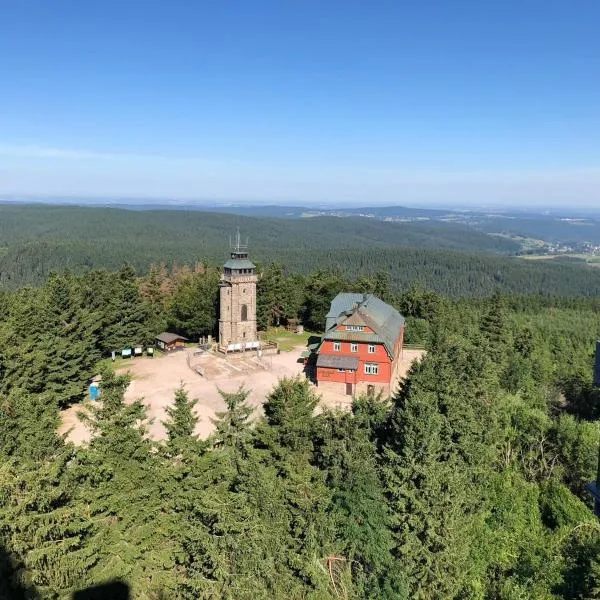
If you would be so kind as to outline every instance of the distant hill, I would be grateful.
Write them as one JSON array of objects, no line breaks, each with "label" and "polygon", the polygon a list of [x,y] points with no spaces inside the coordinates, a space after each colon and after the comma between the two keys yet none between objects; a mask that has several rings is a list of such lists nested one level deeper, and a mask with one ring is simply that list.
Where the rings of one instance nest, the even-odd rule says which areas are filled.
[{"label": "distant hill", "polygon": [[228,254],[229,238],[239,226],[243,236],[249,236],[253,257],[262,260],[278,260],[286,250],[296,253],[323,249],[343,251],[358,249],[412,247],[492,252],[508,254],[516,251],[519,247],[512,241],[490,236],[459,225],[440,223],[393,223],[355,218],[318,217],[311,219],[288,220],[192,211],[133,211],[108,208],[84,208],[80,207],[0,205],[0,282],[26,283],[39,281],[52,268],[70,267],[76,270],[92,267],[116,268],[127,260],[141,270],[156,262],[222,261]]},{"label": "distant hill", "polygon": [[[391,205],[385,206],[344,207],[340,206],[267,205],[243,203],[228,204],[212,202],[171,201],[140,199],[118,200],[96,199],[71,199],[43,199],[34,205],[39,207],[108,208],[139,212],[152,212],[156,211],[213,213],[262,218],[293,219],[328,217],[360,218],[365,220],[399,222],[444,223],[461,225],[482,233],[502,235],[508,238],[531,238],[549,243],[578,243],[587,242],[600,245],[600,220],[597,213],[584,215],[580,213],[577,219],[572,215],[555,212],[549,213],[530,210],[490,210],[475,208],[469,210],[418,208]],[[18,208],[24,204],[0,199],[0,207]]]},{"label": "distant hill", "polygon": [[509,239],[488,235],[465,225],[435,221],[397,223],[356,217],[338,218],[329,216],[304,219],[262,218],[210,212],[171,210],[132,211],[109,208],[91,208],[58,206],[0,205],[0,286],[13,287],[42,282],[50,271],[68,269],[78,272],[92,268],[116,269],[128,261],[142,274],[154,263],[222,263],[228,255],[230,235],[239,227],[243,237],[249,236],[252,259],[258,262],[280,262],[288,272],[308,273],[320,268],[331,268],[352,276],[371,275],[380,269],[389,274],[394,287],[401,288],[417,280],[437,291],[454,295],[486,295],[496,288],[518,293],[574,295],[600,295],[600,270],[581,266],[532,263],[506,257],[519,249],[519,245]]}]

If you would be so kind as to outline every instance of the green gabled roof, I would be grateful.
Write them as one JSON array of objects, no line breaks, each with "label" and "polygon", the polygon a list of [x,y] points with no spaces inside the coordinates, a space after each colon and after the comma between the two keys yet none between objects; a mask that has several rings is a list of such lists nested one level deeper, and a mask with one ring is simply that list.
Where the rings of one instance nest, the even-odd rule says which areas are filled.
[{"label": "green gabled roof", "polygon": [[[340,293],[334,299],[331,304],[330,310],[326,317],[326,330],[323,339],[333,339],[379,343],[383,343],[391,357],[393,357],[395,343],[405,322],[404,317],[394,308],[372,294]],[[360,317],[366,326],[372,329],[374,333],[337,331],[336,327],[343,324],[350,316],[355,314]]]}]

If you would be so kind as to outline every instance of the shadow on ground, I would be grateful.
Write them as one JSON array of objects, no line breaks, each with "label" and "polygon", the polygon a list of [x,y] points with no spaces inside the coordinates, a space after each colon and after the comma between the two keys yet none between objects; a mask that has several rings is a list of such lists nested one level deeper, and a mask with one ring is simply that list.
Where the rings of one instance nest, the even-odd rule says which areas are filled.
[{"label": "shadow on ground", "polygon": [[[35,588],[24,584],[20,582],[19,574],[15,568],[14,562],[12,558],[5,548],[0,547],[0,600],[40,600],[41,596]],[[129,587],[126,583],[119,581],[111,581],[74,592],[71,596],[72,600],[130,600],[131,596]]]}]

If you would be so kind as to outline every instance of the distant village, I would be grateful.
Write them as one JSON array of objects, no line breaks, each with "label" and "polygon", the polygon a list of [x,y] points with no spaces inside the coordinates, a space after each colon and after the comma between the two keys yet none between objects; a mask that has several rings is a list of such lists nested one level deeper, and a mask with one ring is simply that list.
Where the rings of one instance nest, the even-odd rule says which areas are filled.
[{"label": "distant village", "polygon": [[554,243],[547,243],[523,252],[523,254],[534,255],[544,255],[551,254],[555,255],[572,254],[583,254],[591,256],[600,256],[600,245],[594,244],[590,242],[556,242]]}]

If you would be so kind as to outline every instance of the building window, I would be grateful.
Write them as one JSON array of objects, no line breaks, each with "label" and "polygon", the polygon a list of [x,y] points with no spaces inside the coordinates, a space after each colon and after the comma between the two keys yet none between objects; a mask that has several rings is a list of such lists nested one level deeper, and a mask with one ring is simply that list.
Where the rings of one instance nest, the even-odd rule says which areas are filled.
[{"label": "building window", "polygon": [[341,351],[341,342],[333,342],[333,350],[336,351]]},{"label": "building window", "polygon": [[376,349],[374,344],[369,344],[368,347],[368,353],[373,354],[375,353]]},{"label": "building window", "polygon": [[243,294],[246,294],[247,291],[246,288],[243,288]]},{"label": "building window", "polygon": [[365,363],[364,368],[364,373],[368,375],[377,375],[379,366],[377,363]]},{"label": "building window", "polygon": [[241,308],[241,321],[247,321],[248,319],[248,309],[246,304],[243,304]]},{"label": "building window", "polygon": [[347,331],[360,332],[364,331],[364,326],[348,325],[347,324],[346,329]]},{"label": "building window", "polygon": [[358,344],[356,343],[351,343],[351,352],[358,352]]},{"label": "building window", "polygon": [[338,368],[337,371],[341,373],[345,373],[345,369],[342,368]]}]

